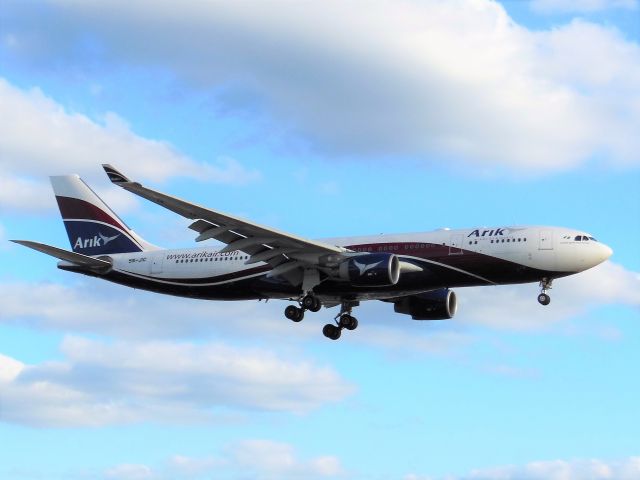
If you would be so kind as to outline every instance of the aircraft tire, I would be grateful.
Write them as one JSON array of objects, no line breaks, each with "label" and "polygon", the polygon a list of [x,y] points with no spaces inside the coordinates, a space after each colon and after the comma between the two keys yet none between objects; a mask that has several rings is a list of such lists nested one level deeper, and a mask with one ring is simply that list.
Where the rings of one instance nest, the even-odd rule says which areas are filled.
[{"label": "aircraft tire", "polygon": [[292,321],[296,322],[300,322],[304,317],[304,310],[293,305],[290,305],[285,308],[285,312],[284,313],[286,318]]},{"label": "aircraft tire", "polygon": [[309,294],[302,298],[302,307],[309,310],[313,312],[318,312],[321,308],[322,305],[318,298],[311,294]]},{"label": "aircraft tire", "polygon": [[322,307],[322,305],[320,301],[316,299],[316,303],[313,307],[309,308],[310,311],[315,313],[319,311]]},{"label": "aircraft tire", "polygon": [[551,300],[549,295],[545,293],[542,293],[538,295],[538,301],[541,305],[545,305],[545,306],[549,304]]},{"label": "aircraft tire", "polygon": [[335,325],[331,324],[326,324],[323,328],[323,335],[328,338],[332,340],[337,340],[340,338],[341,334],[341,329]]},{"label": "aircraft tire", "polygon": [[340,318],[339,322],[340,326],[349,330],[354,330],[358,327],[358,322],[356,318],[348,314],[343,314]]}]

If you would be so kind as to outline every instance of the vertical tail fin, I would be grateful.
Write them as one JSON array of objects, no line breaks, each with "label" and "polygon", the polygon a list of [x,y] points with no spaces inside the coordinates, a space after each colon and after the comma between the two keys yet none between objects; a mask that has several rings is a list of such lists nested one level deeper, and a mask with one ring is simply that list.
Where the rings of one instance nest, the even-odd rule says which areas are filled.
[{"label": "vertical tail fin", "polygon": [[158,249],[133,232],[98,196],[78,175],[51,176],[51,182],[61,214],[73,251],[87,255],[105,255],[119,253],[138,252]]}]

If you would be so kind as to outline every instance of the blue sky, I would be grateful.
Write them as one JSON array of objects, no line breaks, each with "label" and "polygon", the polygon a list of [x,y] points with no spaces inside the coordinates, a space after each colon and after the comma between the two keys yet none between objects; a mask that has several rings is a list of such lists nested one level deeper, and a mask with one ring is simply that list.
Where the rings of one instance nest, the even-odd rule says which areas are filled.
[{"label": "blue sky", "polygon": [[[383,479],[631,479],[640,477],[639,423],[640,261],[640,6],[636,0],[578,0],[314,3],[61,1],[0,3],[0,358],[0,478],[25,479],[245,479],[308,478]],[[537,284],[459,290],[459,314],[449,322],[415,322],[394,314],[388,304],[366,303],[357,310],[360,328],[334,344],[320,334],[332,311],[322,311],[296,326],[282,317],[284,302],[206,302],[162,297],[60,272],[50,259],[7,242],[12,238],[31,239],[69,248],[46,176],[79,172],[145,239],[168,248],[194,245],[188,222],[111,186],[99,166],[107,161],[133,177],[178,196],[310,238],[389,232],[425,231],[441,227],[522,224],[560,225],[586,230],[612,247],[615,255],[601,267],[554,283],[551,305],[543,309],[536,303]]]}]

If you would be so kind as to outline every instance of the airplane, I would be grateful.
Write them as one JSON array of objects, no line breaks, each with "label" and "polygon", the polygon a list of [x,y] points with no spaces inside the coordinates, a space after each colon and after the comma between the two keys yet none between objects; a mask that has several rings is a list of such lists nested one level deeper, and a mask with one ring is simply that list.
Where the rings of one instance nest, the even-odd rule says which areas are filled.
[{"label": "airplane", "polygon": [[287,319],[300,323],[307,311],[317,312],[322,308],[341,306],[333,321],[324,326],[323,335],[336,341],[344,330],[355,330],[359,323],[351,311],[363,301],[378,300],[393,304],[394,311],[417,320],[441,320],[453,318],[457,310],[457,298],[452,288],[539,282],[538,302],[544,306],[550,303],[549,290],[554,280],[581,272],[602,263],[612,255],[612,249],[585,232],[568,228],[540,226],[502,226],[452,230],[447,228],[425,233],[387,234],[315,240],[297,236],[182,200],[149,188],[131,180],[111,165],[103,164],[111,183],[193,221],[188,227],[197,233],[196,242],[214,239],[226,245],[222,248],[206,247],[167,250],[148,243],[127,226],[78,175],[52,176],[51,182],[72,249],[66,250],[36,242],[23,240],[12,241],[59,259],[58,268],[106,280],[138,289],[177,296],[213,300],[254,300],[285,299],[296,303],[286,307],[284,314]]}]

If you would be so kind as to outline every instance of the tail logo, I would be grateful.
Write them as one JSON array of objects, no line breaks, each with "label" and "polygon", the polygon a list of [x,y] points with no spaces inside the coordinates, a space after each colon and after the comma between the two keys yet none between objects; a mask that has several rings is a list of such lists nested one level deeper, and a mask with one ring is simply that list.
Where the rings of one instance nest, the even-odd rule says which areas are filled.
[{"label": "tail logo", "polygon": [[120,234],[110,237],[106,236],[101,233],[97,233],[99,234],[92,238],[84,239],[79,236],[74,244],[74,249],[80,248],[80,249],[104,246],[114,240],[120,236]]}]

